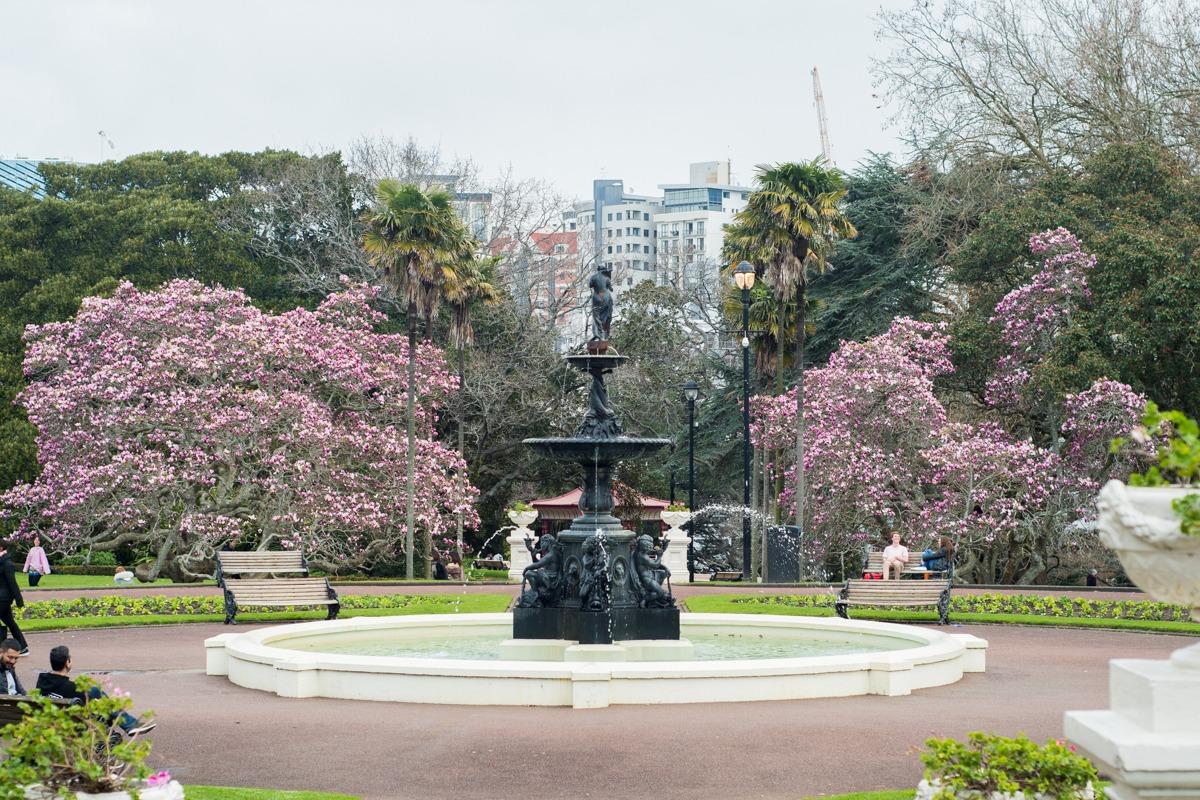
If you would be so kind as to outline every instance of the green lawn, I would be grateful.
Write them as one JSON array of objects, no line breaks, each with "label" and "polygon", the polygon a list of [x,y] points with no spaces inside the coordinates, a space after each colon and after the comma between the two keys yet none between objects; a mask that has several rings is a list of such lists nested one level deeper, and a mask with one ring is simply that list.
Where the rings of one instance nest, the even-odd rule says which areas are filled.
[{"label": "green lawn", "polygon": [[[1007,624],[1123,630],[1200,636],[1200,623],[1189,622],[1045,616],[1028,614],[988,613],[956,613],[952,611],[950,617],[951,622],[991,624]],[[690,596],[686,601],[687,609],[692,612],[719,613],[776,614],[827,617],[836,616],[831,607],[799,607],[755,601],[739,595]],[[858,608],[850,610],[851,618],[895,622],[937,623],[937,611],[911,611]]]},{"label": "green lawn", "polygon": [[[161,578],[153,584],[141,583],[135,580],[132,584],[115,584],[111,575],[73,575],[53,573],[42,578],[38,587],[28,587],[28,576],[21,571],[16,575],[20,588],[24,591],[35,592],[46,589],[107,588],[117,591],[143,586],[170,584],[173,582],[168,578]],[[201,585],[213,585],[212,580],[199,584],[188,584],[192,586]]]},{"label": "green lawn", "polygon": [[289,791],[269,789],[253,789],[200,786],[185,786],[186,800],[359,800],[356,796],[342,794],[308,791]]},{"label": "green lawn", "polygon": [[[891,790],[868,792],[860,792],[837,795],[818,795],[804,800],[912,800],[915,793],[914,789],[907,790]],[[192,797],[189,788],[188,800]]]},{"label": "green lawn", "polygon": [[[485,613],[505,611],[512,599],[507,595],[498,594],[457,595],[449,604],[446,596],[423,598],[403,608],[349,609],[344,607],[339,617],[406,615],[444,613]],[[22,619],[20,624],[23,631],[38,631],[142,625],[177,624],[196,622],[223,622],[224,614],[160,614],[156,615],[118,615],[40,619]],[[325,619],[326,611],[308,611],[247,613],[237,615],[238,622],[251,623]]]}]

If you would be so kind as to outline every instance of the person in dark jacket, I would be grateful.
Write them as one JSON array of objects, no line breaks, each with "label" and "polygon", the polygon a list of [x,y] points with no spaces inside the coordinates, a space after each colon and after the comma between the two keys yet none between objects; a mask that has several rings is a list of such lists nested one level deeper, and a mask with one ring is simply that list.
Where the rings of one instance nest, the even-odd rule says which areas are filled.
[{"label": "person in dark jacket", "polygon": [[936,550],[931,548],[924,551],[921,556],[925,569],[932,571],[949,571],[953,562],[955,547],[953,540],[947,536],[941,536]]},{"label": "person in dark jacket", "polygon": [[18,696],[26,694],[24,688],[20,681],[16,671],[21,645],[16,639],[6,639],[0,643],[0,695],[14,695]]},{"label": "person in dark jacket", "polygon": [[15,567],[8,553],[10,545],[6,540],[0,540],[0,638],[12,637],[21,644],[21,655],[28,655],[28,645],[13,616],[12,610],[14,603],[19,608],[24,607],[24,601],[15,578]]},{"label": "person in dark jacket", "polygon": [[[96,699],[106,696],[100,688],[93,685],[86,694],[80,690],[70,676],[71,668],[70,650],[63,644],[52,649],[50,653],[50,661],[51,671],[42,673],[38,677],[36,688],[38,692],[47,696],[86,703],[90,699]],[[156,723],[140,724],[138,720],[127,713],[122,712],[113,719],[129,736],[137,736],[148,732],[156,727]]]}]

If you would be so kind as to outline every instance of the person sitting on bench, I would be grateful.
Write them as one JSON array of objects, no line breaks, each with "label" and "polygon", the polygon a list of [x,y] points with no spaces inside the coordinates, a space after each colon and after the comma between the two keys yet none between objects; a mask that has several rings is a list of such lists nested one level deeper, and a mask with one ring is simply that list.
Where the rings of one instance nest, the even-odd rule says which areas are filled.
[{"label": "person sitting on bench", "polygon": [[896,578],[899,579],[905,568],[909,559],[909,553],[908,548],[901,544],[901,535],[897,533],[892,533],[892,543],[883,549],[883,580],[888,580],[893,567],[896,572]]},{"label": "person sitting on bench", "polygon": [[[108,696],[98,687],[94,686],[89,688],[86,693],[82,692],[70,677],[71,661],[69,649],[64,644],[50,650],[50,661],[51,671],[39,674],[36,690],[49,697],[77,701],[84,704],[90,699],[97,699]],[[113,721],[131,737],[142,735],[155,728],[157,723],[140,724],[136,718],[122,711]]]},{"label": "person sitting on bench", "polygon": [[955,549],[953,541],[947,536],[940,536],[937,550],[931,548],[924,551],[921,556],[924,567],[929,571],[948,571]]},{"label": "person sitting on bench", "polygon": [[15,639],[10,638],[0,642],[0,695],[20,696],[25,695],[25,691],[16,672],[16,665],[20,656],[21,644]]}]

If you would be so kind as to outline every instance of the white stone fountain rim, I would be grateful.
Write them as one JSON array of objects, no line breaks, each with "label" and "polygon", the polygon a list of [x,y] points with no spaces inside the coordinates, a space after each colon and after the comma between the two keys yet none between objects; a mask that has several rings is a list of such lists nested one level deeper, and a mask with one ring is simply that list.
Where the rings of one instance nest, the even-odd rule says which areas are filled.
[{"label": "white stone fountain rim", "polygon": [[[737,659],[710,661],[598,662],[496,661],[325,653],[287,649],[278,645],[288,640],[346,632],[434,629],[438,632],[504,629],[511,624],[511,614],[479,614],[364,617],[276,626],[243,633],[224,634],[207,640],[209,675],[227,675],[233,683],[289,696],[322,696],[438,703],[595,706],[618,702],[711,702],[868,694],[907,694],[913,689],[955,682],[966,672],[982,670],[986,642],[973,636],[872,621],[776,615],[682,614],[681,625],[686,629],[735,629],[740,632],[799,630],[878,636],[912,642],[912,648],[854,654],[767,659]],[[505,681],[514,679],[522,683],[520,694],[510,701],[504,694]],[[603,688],[601,702],[576,696],[583,681],[593,694]],[[646,685],[662,686],[665,700],[647,692]]]}]

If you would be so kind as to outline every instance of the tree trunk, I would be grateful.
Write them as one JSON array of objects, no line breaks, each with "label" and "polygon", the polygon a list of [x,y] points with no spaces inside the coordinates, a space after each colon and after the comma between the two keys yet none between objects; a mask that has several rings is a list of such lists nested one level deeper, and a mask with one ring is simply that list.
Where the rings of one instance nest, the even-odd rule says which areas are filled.
[{"label": "tree trunk", "polygon": [[410,302],[408,308],[408,384],[406,388],[407,437],[406,492],[407,499],[405,549],[406,547],[405,572],[406,578],[410,580],[414,578],[415,476],[415,404],[416,382],[416,322],[417,314],[415,304]]},{"label": "tree trunk", "polygon": [[[464,346],[460,343],[457,348],[458,374],[460,383],[457,407],[457,423],[458,451],[463,462],[463,469],[460,475],[460,489],[464,497],[467,479],[466,468],[464,427],[465,405],[465,365]],[[463,546],[464,529],[463,516],[461,509],[456,515],[457,546],[459,562],[462,567],[462,582],[466,584],[467,576]]]},{"label": "tree trunk", "polygon": [[797,371],[796,394],[796,455],[795,459],[796,471],[795,524],[800,533],[800,540],[803,541],[803,528],[805,493],[804,460],[804,417],[803,419],[806,333],[806,311],[805,307],[806,281],[803,273],[797,286],[797,336],[795,366]]}]

